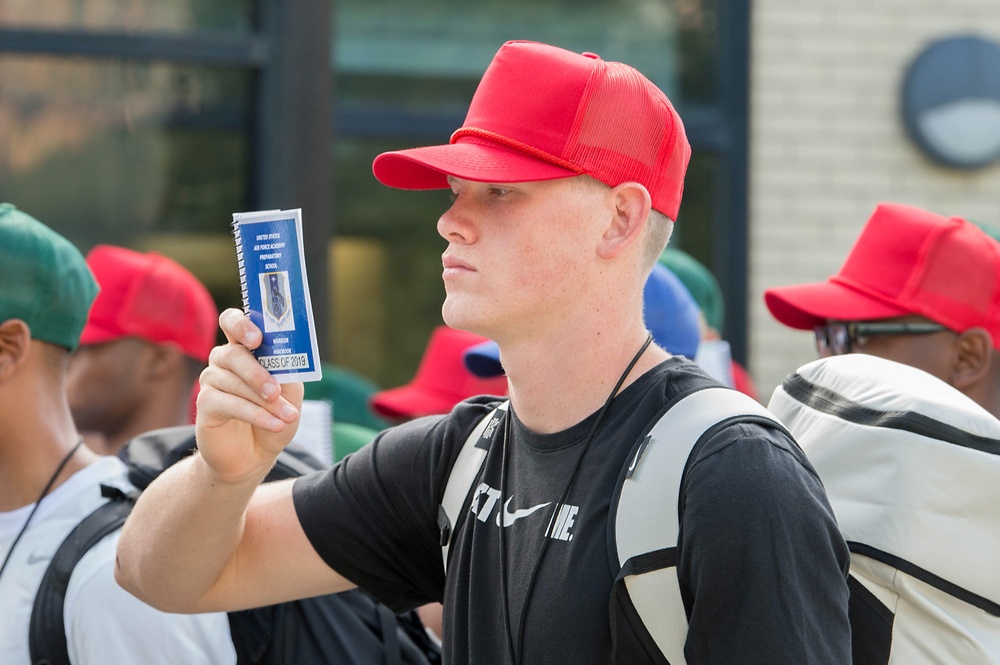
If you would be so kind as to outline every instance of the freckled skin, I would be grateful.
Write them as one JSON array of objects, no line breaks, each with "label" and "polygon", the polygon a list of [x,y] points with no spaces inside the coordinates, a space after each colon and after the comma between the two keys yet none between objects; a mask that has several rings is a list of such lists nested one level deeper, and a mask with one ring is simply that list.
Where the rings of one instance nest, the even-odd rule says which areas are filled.
[{"label": "freckled skin", "polygon": [[451,326],[469,330],[494,338],[513,321],[518,321],[525,336],[532,332],[522,327],[529,320],[536,330],[554,326],[579,307],[587,283],[587,263],[595,258],[584,247],[593,244],[595,202],[599,193],[595,190],[588,196],[588,187],[574,178],[539,182],[496,185],[452,178],[453,204],[441,217],[437,226],[439,234],[450,243],[446,254],[468,266],[472,270],[445,271],[446,300],[443,307],[444,320]]}]

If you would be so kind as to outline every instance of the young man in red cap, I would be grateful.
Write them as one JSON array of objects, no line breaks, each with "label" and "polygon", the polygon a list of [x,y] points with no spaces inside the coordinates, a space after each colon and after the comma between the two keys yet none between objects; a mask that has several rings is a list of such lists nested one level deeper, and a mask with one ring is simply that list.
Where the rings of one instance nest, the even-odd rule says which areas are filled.
[{"label": "young man in red cap", "polygon": [[[92,511],[107,503],[101,485],[131,491],[121,460],[99,456],[83,445],[70,411],[65,390],[67,361],[76,346],[98,287],[80,252],[67,240],[11,204],[0,204],[0,420],[4,433],[0,440],[0,663],[72,662],[76,665],[107,663],[223,664],[237,662],[226,614],[183,615],[163,613],[137,600],[114,583],[116,531],[99,541],[76,565],[66,584],[60,623],[65,639],[40,639],[44,654],[29,644],[34,615],[46,616],[43,589],[43,578],[66,573],[51,562],[61,543]],[[41,635],[51,636],[53,625],[44,623]]]},{"label": "young man in red cap", "polygon": [[1000,577],[994,565],[1000,534],[996,511],[1000,501],[1000,265],[1000,245],[971,223],[904,205],[885,203],[875,209],[839,272],[824,282],[771,288],[764,299],[774,318],[793,328],[815,331],[819,359],[796,370],[775,392],[769,405],[795,436],[820,474],[852,553],[850,611],[855,665],[926,662],[994,664],[1000,651]]},{"label": "young man in red cap", "polygon": [[88,436],[88,444],[99,453],[116,455],[131,437],[155,429],[191,423],[192,392],[216,339],[218,311],[206,287],[188,270],[171,259],[154,252],[144,253],[121,247],[100,245],[88,252],[87,263],[101,287],[81,335],[80,348],[72,355],[67,378],[67,393],[76,424]]},{"label": "young man in red cap", "polygon": [[[794,442],[778,427],[755,423],[721,426],[701,438],[686,465],[680,505],[651,505],[629,514],[637,519],[680,518],[674,597],[661,600],[667,630],[653,635],[618,602],[609,557],[609,507],[627,460],[666,407],[684,395],[716,384],[692,363],[653,345],[643,320],[643,285],[677,218],[689,148],[680,119],[663,93],[630,66],[531,42],[508,42],[498,52],[479,85],[464,124],[446,145],[382,154],[374,162],[375,177],[390,186],[415,189],[451,188],[454,204],[438,219],[437,232],[449,243],[443,255],[444,322],[497,341],[508,378],[509,412],[493,415],[497,399],[466,399],[446,416],[424,418],[390,429],[330,473],[256,491],[257,482],[295,430],[300,387],[276,384],[249,354],[261,335],[238,310],[225,311],[220,322],[231,343],[214,351],[199,396],[198,433],[201,455],[166,475],[144,494],[122,538],[119,578],[128,588],[168,609],[239,606],[360,585],[400,610],[443,599],[445,663],[653,663],[665,660],[693,663],[848,663],[847,552],[818,480]],[[448,478],[478,425],[486,457],[454,525],[441,508]]]}]

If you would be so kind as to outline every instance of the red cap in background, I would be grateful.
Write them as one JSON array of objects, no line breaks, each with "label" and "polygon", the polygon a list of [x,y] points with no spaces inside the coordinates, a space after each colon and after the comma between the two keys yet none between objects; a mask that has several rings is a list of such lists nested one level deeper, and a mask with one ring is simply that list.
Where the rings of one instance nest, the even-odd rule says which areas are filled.
[{"label": "red cap in background", "polygon": [[405,385],[377,392],[370,397],[370,405],[377,414],[393,419],[411,419],[428,415],[449,413],[456,404],[467,398],[478,395],[507,395],[507,382],[505,376],[484,379],[475,376],[466,368],[463,359],[464,351],[470,347],[489,340],[481,336],[441,325],[433,331],[415,376],[411,382]]},{"label": "red cap in background", "polygon": [[205,363],[215,343],[218,324],[218,311],[208,290],[193,274],[173,260],[154,252],[144,253],[120,247],[100,245],[92,249],[86,259],[101,289],[92,307],[80,341],[81,345],[99,344],[127,337],[136,337],[152,343],[174,345],[186,355]]},{"label": "red cap in background", "polygon": [[772,288],[765,291],[765,303],[774,317],[786,326],[798,329],[810,329],[829,320],[852,321],[878,320],[913,314],[920,315],[958,332],[980,326],[990,333],[994,348],[1000,349],[1000,245],[974,224],[957,217],[949,218],[911,206],[884,203],[879,205],[869,219],[839,272],[826,281]]}]

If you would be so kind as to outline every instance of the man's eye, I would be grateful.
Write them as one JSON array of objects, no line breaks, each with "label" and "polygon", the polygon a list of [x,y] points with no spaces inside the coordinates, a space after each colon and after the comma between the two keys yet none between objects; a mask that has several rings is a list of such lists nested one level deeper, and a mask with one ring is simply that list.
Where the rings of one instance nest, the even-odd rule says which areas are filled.
[{"label": "man's eye", "polygon": [[510,193],[511,190],[499,187],[490,187],[490,193],[496,196],[502,197]]}]

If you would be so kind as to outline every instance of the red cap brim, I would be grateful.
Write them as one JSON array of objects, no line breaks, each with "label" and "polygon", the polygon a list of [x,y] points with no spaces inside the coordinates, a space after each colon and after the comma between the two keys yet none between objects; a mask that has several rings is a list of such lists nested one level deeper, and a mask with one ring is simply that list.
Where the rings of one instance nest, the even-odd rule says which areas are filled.
[{"label": "red cap brim", "polygon": [[380,416],[393,419],[411,419],[428,415],[449,413],[458,400],[446,398],[425,390],[415,384],[410,384],[378,392],[371,396],[369,403],[372,409]]},{"label": "red cap brim", "polygon": [[913,313],[887,304],[869,295],[835,282],[824,282],[778,287],[767,290],[764,295],[766,305],[776,320],[790,328],[808,330],[829,320],[850,321],[876,320],[906,315]]},{"label": "red cap brim", "polygon": [[380,154],[373,162],[373,173],[378,180],[388,186],[401,189],[419,190],[448,188],[447,175],[477,182],[529,182],[571,177],[579,174],[520,152],[491,143],[463,139],[458,143],[407,149]]}]

